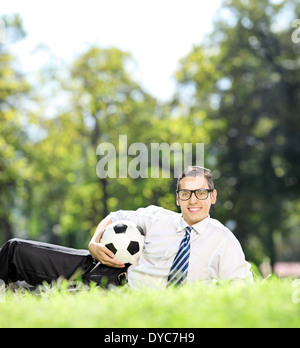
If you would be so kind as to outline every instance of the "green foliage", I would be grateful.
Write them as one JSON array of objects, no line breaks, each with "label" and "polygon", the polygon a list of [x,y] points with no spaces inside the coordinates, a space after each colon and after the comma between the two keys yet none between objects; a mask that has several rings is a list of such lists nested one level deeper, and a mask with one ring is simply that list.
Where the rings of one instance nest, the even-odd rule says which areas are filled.
[{"label": "green foliage", "polygon": [[67,282],[63,282],[60,286],[43,290],[39,295],[20,290],[14,293],[8,291],[2,299],[4,303],[0,304],[0,327],[4,328],[11,327],[66,327],[70,328],[89,327],[114,328],[200,328],[204,327],[233,328],[295,328],[300,326],[300,304],[295,300],[299,292],[291,281],[273,278],[266,281],[256,281],[252,286],[226,284],[221,286],[213,285],[209,286],[201,284],[186,286],[180,289],[169,289],[162,291],[149,290],[137,291],[131,290],[126,287],[108,291],[93,287],[90,291],[80,290],[75,293],[67,291]]},{"label": "green foliage", "polygon": [[[14,236],[37,239],[85,249],[99,221],[113,209],[134,209],[154,203],[176,211],[174,190],[176,183],[174,179],[110,178],[99,179],[96,174],[97,157],[96,150],[98,145],[105,142],[114,144],[118,152],[119,135],[127,135],[128,145],[136,142],[146,144],[149,153],[152,143],[185,144],[205,143],[205,165],[213,169],[218,191],[218,202],[211,214],[224,223],[229,222],[246,252],[246,258],[259,264],[267,255],[273,264],[276,260],[290,261],[299,259],[298,237],[300,133],[298,118],[300,97],[299,46],[292,43],[290,25],[277,25],[285,22],[287,9],[293,19],[298,17],[299,4],[291,0],[276,2],[265,0],[258,3],[250,1],[226,0],[214,25],[212,33],[181,60],[176,76],[178,89],[170,102],[161,103],[143,89],[133,76],[132,68],[134,64],[131,55],[116,48],[91,47],[77,56],[71,64],[62,65],[54,59],[40,72],[35,83],[31,86],[17,68],[16,61],[4,45],[0,45],[0,244]],[[16,15],[5,19],[8,34],[15,42],[25,36],[20,17]],[[174,164],[171,159],[171,175]]]},{"label": "green foliage", "polygon": [[[218,211],[223,220],[233,220],[236,225],[235,233],[246,249],[249,258],[257,262],[261,256],[253,246],[255,240],[259,239],[262,247],[273,263],[277,259],[273,235],[278,234],[285,235],[283,209],[286,202],[299,199],[294,195],[299,191],[300,173],[297,164],[300,158],[299,122],[297,122],[299,106],[299,56],[296,46],[291,42],[289,27],[285,28],[280,31],[275,29],[276,20],[282,16],[288,5],[294,17],[297,18],[297,7],[295,2],[286,0],[277,5],[267,0],[256,3],[249,1],[224,1],[223,12],[231,14],[230,20],[216,20],[215,29],[206,41],[198,47],[194,47],[191,53],[181,61],[181,67],[177,74],[181,95],[186,88],[192,91],[187,115],[196,114],[201,110],[206,110],[209,119],[214,121],[211,130],[212,135],[209,149],[214,152],[216,161],[216,170],[220,173],[219,188],[221,206]],[[179,93],[178,104],[182,101]]]},{"label": "green foliage", "polygon": [[[23,103],[29,91],[30,87],[23,76],[15,71],[14,66],[14,57],[3,49],[3,45],[0,45],[0,208],[0,224],[2,232],[1,238],[13,237],[13,230],[11,224],[13,219],[12,210],[18,205],[22,204],[22,200],[26,199],[26,191],[25,186],[29,183],[32,172],[30,166],[28,155],[28,138],[26,133],[23,128],[26,123],[26,116],[23,114],[24,110]],[[15,16],[6,20],[7,24],[7,36],[11,33],[16,40],[24,35],[19,17]]]}]

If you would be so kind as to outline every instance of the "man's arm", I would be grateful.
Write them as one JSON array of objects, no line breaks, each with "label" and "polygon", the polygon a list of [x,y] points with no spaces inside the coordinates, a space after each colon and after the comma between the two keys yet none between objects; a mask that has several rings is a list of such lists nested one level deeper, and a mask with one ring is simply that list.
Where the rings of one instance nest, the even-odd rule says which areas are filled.
[{"label": "man's arm", "polygon": [[218,264],[218,272],[219,270],[218,279],[222,281],[228,280],[233,281],[248,281],[252,282],[253,276],[251,270],[251,265],[245,260],[245,256],[241,246],[237,239],[234,237],[230,237],[225,240],[220,247],[219,252],[217,256]]},{"label": "man's arm", "polygon": [[101,243],[101,239],[104,232],[108,225],[109,226],[112,222],[108,215],[104,220],[101,221],[97,227],[93,237],[92,238],[89,244],[88,248],[91,255],[104,265],[116,268],[123,268],[125,267],[124,263],[121,262],[116,260],[113,253]]}]

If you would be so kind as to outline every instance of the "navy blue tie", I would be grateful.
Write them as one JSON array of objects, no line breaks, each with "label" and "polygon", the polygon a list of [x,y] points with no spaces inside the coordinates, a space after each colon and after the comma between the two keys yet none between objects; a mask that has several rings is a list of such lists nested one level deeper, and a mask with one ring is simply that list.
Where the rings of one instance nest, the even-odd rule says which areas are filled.
[{"label": "navy blue tie", "polygon": [[190,250],[190,239],[192,227],[187,227],[185,230],[186,232],[184,237],[181,242],[179,249],[175,257],[171,268],[169,273],[168,280],[168,285],[166,286],[172,286],[176,287],[181,285],[185,280],[187,277],[189,264]]}]

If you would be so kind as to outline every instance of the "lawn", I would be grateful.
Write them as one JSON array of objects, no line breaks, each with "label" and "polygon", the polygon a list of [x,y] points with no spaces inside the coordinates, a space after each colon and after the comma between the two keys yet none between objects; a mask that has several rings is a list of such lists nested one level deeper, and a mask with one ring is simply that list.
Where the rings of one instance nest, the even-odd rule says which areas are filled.
[{"label": "lawn", "polygon": [[135,291],[125,287],[108,291],[93,287],[88,291],[83,289],[75,292],[67,291],[67,283],[63,282],[60,286],[44,289],[35,294],[22,290],[2,292],[0,304],[0,327],[90,327],[113,328],[186,328],[221,327],[300,327],[300,283],[296,281],[273,278],[266,280],[258,280],[252,285],[238,285],[205,286],[200,284],[187,286],[177,289],[169,289],[162,291],[147,290],[143,291]]}]

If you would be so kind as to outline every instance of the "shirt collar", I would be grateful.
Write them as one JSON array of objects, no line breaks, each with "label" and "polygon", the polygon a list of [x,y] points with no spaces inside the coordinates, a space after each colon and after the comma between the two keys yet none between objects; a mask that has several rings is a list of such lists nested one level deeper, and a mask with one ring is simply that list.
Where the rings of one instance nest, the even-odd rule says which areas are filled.
[{"label": "shirt collar", "polygon": [[[210,218],[210,215],[208,215],[208,217],[201,221],[191,226],[193,229],[195,231],[200,235],[204,233],[205,231]],[[185,230],[185,228],[189,226],[187,222],[184,220],[182,216],[181,215],[177,230],[177,232],[181,232],[181,231]]]}]

